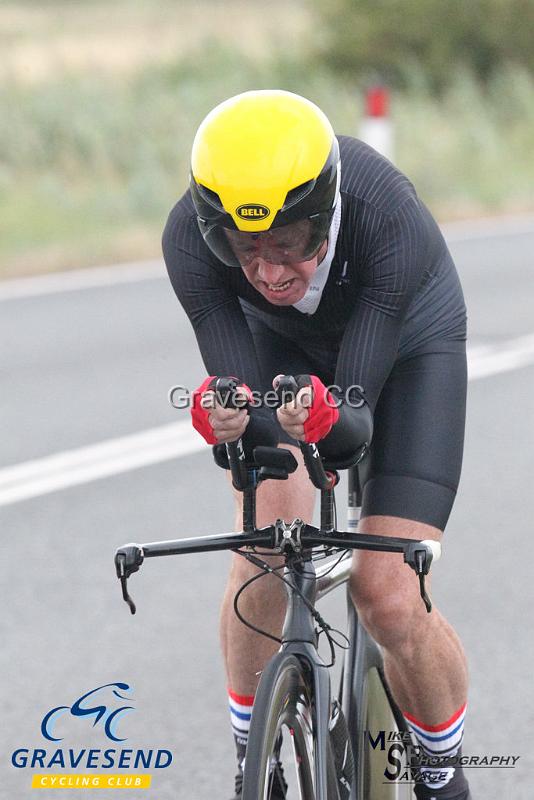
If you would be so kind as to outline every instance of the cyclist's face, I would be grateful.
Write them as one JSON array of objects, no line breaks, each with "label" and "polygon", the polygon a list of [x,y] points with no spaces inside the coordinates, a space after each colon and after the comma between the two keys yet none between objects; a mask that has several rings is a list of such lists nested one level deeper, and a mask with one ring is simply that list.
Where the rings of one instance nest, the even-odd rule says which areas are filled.
[{"label": "cyclist's face", "polygon": [[327,240],[321,246],[319,250],[311,259],[280,264],[271,261],[261,254],[257,255],[246,264],[242,264],[243,271],[247,279],[271,304],[284,306],[294,304],[304,297],[312,277],[327,251]]},{"label": "cyclist's face", "polygon": [[312,276],[326,251],[326,243],[323,236],[316,228],[321,221],[318,216],[314,221],[310,218],[256,233],[225,229],[225,235],[249,282],[270,302],[277,305],[289,305],[296,302],[304,296]]}]

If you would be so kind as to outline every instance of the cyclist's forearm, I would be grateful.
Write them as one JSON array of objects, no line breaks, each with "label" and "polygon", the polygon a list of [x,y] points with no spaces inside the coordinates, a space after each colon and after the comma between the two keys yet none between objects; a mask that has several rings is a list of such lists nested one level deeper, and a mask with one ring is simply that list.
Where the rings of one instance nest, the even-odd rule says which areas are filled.
[{"label": "cyclist's forearm", "polygon": [[339,408],[339,418],[329,434],[318,445],[321,456],[329,460],[342,462],[351,457],[365,444],[371,442],[373,431],[373,420],[371,411],[367,403],[363,402],[358,408],[343,404]]}]

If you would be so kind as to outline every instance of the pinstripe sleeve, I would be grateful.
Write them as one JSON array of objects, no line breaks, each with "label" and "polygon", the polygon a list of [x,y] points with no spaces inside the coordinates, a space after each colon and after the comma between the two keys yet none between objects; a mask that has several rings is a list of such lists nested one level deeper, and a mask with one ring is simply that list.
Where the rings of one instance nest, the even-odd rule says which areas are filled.
[{"label": "pinstripe sleeve", "polygon": [[198,242],[199,236],[187,220],[175,218],[167,224],[163,237],[163,253],[172,285],[181,304],[192,323],[202,358],[209,375],[233,375],[244,381],[253,389],[260,389],[260,373],[251,333],[236,295],[231,292],[215,265],[210,264],[209,257],[202,252],[203,242]]},{"label": "pinstripe sleeve", "polygon": [[353,312],[344,334],[337,364],[336,383],[345,388],[352,384],[362,386],[372,410],[395,361],[403,318],[421,280],[426,266],[428,242],[427,224],[417,201],[411,198],[400,206],[394,214],[385,216],[368,251],[368,256],[361,270],[360,289]]}]

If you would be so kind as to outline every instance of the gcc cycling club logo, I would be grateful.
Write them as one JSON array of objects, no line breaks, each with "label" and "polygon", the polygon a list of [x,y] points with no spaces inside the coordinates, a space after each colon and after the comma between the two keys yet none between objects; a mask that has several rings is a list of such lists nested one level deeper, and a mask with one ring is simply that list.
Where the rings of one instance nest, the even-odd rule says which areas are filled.
[{"label": "gcc cycling club logo", "polygon": [[[164,769],[171,765],[173,758],[170,749],[117,747],[127,741],[125,730],[124,717],[136,710],[133,704],[132,687],[126,682],[116,682],[102,685],[83,693],[69,705],[56,705],[45,713],[40,724],[40,731],[47,743],[53,743],[52,747],[20,747],[12,752],[11,765],[20,770],[47,770],[43,772],[32,772],[32,788],[147,788],[151,786],[152,775],[145,772],[136,773],[135,770]],[[108,741],[108,746],[104,748],[93,747],[76,749],[63,744],[74,729],[78,735],[88,727],[101,732]],[[69,773],[64,770],[84,770]],[[122,772],[111,772],[115,768]]]},{"label": "gcc cycling club logo", "polygon": [[130,686],[125,683],[111,683],[94,689],[86,693],[79,698],[70,706],[59,706],[50,710],[44,717],[41,724],[41,731],[43,736],[50,741],[61,741],[63,737],[54,736],[56,721],[68,712],[75,717],[83,718],[87,717],[94,718],[93,727],[101,722],[106,736],[116,742],[126,741],[126,737],[116,736],[119,717],[135,708],[129,704],[112,710],[102,703],[96,695],[109,688],[114,696],[121,700],[130,701],[131,699],[120,692],[129,692]]}]

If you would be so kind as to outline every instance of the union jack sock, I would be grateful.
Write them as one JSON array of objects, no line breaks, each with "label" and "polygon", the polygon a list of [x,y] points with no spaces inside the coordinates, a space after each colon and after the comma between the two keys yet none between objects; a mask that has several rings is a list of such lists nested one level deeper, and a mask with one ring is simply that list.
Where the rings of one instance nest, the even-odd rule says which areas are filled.
[{"label": "union jack sock", "polygon": [[237,751],[239,768],[242,768],[245,756],[246,747],[250,725],[254,696],[246,695],[240,695],[228,688],[229,704],[232,729],[234,735]]},{"label": "union jack sock", "polygon": [[416,796],[425,800],[432,798],[451,798],[462,800],[469,797],[468,785],[459,760],[464,732],[464,723],[467,704],[463,704],[446,722],[435,725],[429,725],[418,720],[409,713],[404,712],[405,719],[421,751],[420,756],[417,760],[418,773],[415,778],[416,784],[414,788]]}]

